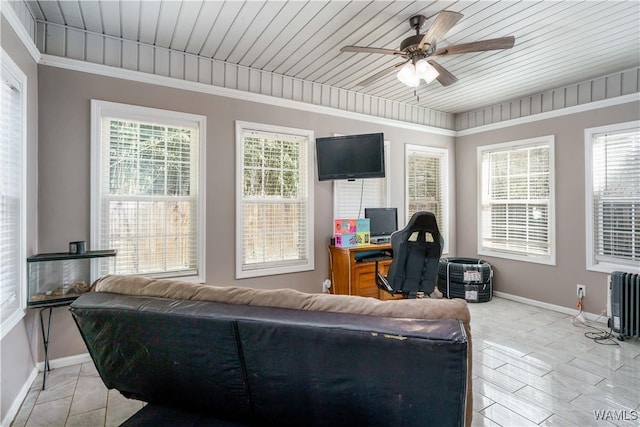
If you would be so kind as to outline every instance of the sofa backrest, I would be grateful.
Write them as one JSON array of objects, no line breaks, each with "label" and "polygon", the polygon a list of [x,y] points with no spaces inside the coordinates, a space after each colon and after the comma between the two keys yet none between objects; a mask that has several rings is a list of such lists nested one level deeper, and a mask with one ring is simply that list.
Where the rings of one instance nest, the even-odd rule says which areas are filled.
[{"label": "sofa backrest", "polygon": [[127,295],[148,296],[185,300],[221,302],[230,304],[275,307],[314,311],[320,311],[400,318],[429,319],[451,319],[462,320],[469,335],[470,315],[466,301],[462,299],[411,299],[382,301],[377,299],[348,295],[314,294],[285,288],[271,290],[242,287],[203,285],[183,282],[175,280],[152,279],[139,276],[108,275],[97,280],[94,285],[95,292],[108,292]]},{"label": "sofa backrest", "polygon": [[203,301],[181,300],[90,292],[79,297],[70,308],[96,366],[107,387],[117,389],[125,395],[152,403],[214,413],[223,418],[258,425],[345,425],[361,426],[464,425],[467,376],[468,341],[462,321],[450,319],[434,320],[398,318],[253,306]]}]

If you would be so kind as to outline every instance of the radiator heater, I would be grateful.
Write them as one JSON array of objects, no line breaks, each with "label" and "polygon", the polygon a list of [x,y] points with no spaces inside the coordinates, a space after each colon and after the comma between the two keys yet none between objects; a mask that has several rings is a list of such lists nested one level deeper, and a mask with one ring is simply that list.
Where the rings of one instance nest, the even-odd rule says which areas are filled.
[{"label": "radiator heater", "polygon": [[623,341],[625,336],[640,337],[640,274],[635,274],[617,271],[611,274],[609,289],[611,309],[611,316],[609,320],[609,325],[613,331],[619,334],[619,339]]}]

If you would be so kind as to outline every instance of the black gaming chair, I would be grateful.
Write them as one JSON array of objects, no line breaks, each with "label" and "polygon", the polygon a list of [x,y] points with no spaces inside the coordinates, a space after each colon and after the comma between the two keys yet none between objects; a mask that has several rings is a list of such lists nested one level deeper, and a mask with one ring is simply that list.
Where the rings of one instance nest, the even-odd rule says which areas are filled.
[{"label": "black gaming chair", "polygon": [[437,283],[439,263],[443,245],[443,239],[439,231],[434,213],[425,211],[418,211],[413,215],[404,229],[394,232],[391,236],[393,259],[385,277],[378,270],[378,265],[376,261],[376,283],[379,288],[393,295],[402,294],[408,298],[419,298],[432,295]]}]

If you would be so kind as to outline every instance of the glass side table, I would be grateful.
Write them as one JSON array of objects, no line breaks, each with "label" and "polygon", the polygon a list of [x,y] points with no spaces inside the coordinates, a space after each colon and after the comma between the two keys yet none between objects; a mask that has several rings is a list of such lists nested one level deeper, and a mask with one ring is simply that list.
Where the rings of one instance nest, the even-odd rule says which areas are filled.
[{"label": "glass side table", "polygon": [[[28,294],[27,307],[33,309],[38,309],[40,321],[44,351],[43,391],[46,387],[47,374],[50,370],[48,349],[51,339],[51,320],[54,308],[69,305],[82,294],[89,291],[93,271],[96,277],[103,274],[115,271],[116,250],[95,250],[80,254],[58,253],[47,253],[34,255],[27,258],[28,270]],[[44,316],[48,310],[46,326]]]}]

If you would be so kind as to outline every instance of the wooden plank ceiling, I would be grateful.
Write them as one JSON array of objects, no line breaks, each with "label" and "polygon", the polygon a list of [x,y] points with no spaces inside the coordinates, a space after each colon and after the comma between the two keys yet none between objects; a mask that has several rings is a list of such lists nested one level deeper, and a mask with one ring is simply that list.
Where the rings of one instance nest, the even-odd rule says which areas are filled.
[{"label": "wooden plank ceiling", "polygon": [[[36,19],[133,41],[167,48],[394,100],[452,113],[463,112],[639,66],[640,62],[640,1],[369,1],[199,1],[153,0],[47,1],[26,1]],[[357,86],[358,82],[398,62],[398,58],[390,55],[340,52],[341,46],[354,45],[398,49],[402,39],[415,34],[408,24],[410,16],[421,14],[428,18],[423,33],[441,10],[460,12],[465,16],[438,43],[438,47],[512,35],[517,39],[513,49],[434,58],[460,80],[445,88],[435,81],[428,85],[423,82],[416,91],[399,82],[393,73],[364,88]]]}]

